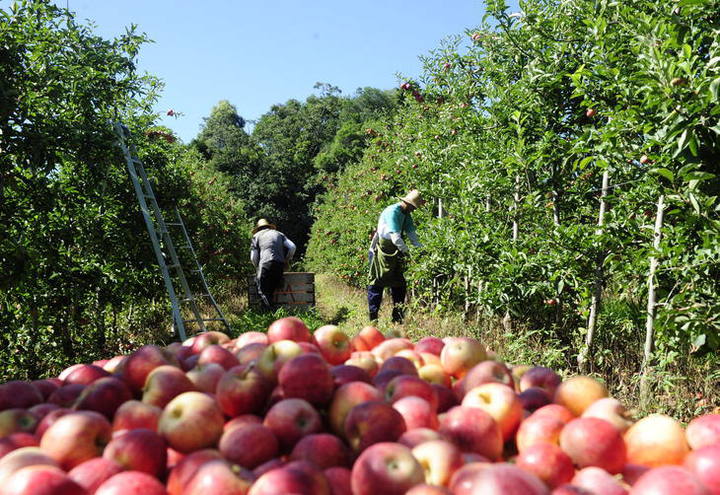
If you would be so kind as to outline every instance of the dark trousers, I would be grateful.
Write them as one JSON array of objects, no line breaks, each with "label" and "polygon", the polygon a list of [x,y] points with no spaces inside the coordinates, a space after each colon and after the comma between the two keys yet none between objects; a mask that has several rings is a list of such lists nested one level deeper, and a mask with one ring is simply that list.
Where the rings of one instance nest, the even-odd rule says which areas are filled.
[{"label": "dark trousers", "polygon": [[[404,315],[404,305],[407,289],[406,285],[390,287],[390,290],[393,303],[392,322],[402,322]],[[370,319],[373,320],[377,319],[382,300],[384,287],[376,285],[369,285],[367,289],[367,293]]]},{"label": "dark trousers", "polygon": [[271,310],[273,306],[273,298],[275,290],[278,288],[282,280],[284,264],[277,262],[271,262],[261,265],[259,275],[256,279],[258,294],[265,309]]}]

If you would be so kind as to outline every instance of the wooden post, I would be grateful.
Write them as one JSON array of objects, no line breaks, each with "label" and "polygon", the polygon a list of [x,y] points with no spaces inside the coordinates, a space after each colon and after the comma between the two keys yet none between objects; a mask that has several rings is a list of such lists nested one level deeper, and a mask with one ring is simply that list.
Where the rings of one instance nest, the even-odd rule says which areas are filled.
[{"label": "wooden post", "polygon": [[464,277],[464,296],[465,300],[464,309],[464,319],[467,320],[469,314],[470,304],[470,289],[472,269],[468,267],[468,273]]},{"label": "wooden post", "polygon": [[442,198],[438,198],[438,218],[442,218],[445,216],[445,212],[443,207]]},{"label": "wooden post", "polygon": [[483,289],[483,282],[481,279],[478,283],[477,289],[478,293],[478,303],[476,306],[476,324],[479,324],[480,314],[480,308],[481,308],[479,303],[481,294]]},{"label": "wooden post", "polygon": [[[641,404],[646,405],[648,397],[648,385],[647,376],[654,343],[654,322],[656,314],[656,299],[654,278],[659,262],[657,256],[654,255],[650,257],[650,264],[647,284],[648,288],[647,312],[646,327],[646,334],[644,348],[644,356],[642,366],[642,372],[640,384]],[[664,214],[664,195],[660,195],[657,205],[656,219],[654,229],[653,249],[656,251],[660,248],[661,236],[661,231]]]},{"label": "wooden post", "polygon": [[[599,253],[596,263],[595,277],[593,293],[591,298],[590,313],[588,320],[587,332],[585,344],[577,359],[581,373],[587,373],[588,369],[587,357],[592,347],[597,320],[597,315],[599,308],[601,299],[603,282],[603,263],[604,253]],[[600,209],[598,219],[598,227],[595,232],[596,236],[602,235],[604,223],[604,218],[606,210],[606,203],[605,198],[607,195],[609,187],[609,172],[605,169],[602,179],[602,189],[600,201]]]}]

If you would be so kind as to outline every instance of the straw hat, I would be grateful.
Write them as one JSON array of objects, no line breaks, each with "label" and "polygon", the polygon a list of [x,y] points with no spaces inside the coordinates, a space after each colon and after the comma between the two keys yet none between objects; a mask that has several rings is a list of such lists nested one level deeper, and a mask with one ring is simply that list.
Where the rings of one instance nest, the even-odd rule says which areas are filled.
[{"label": "straw hat", "polygon": [[267,220],[263,218],[262,218],[257,221],[256,226],[252,231],[253,235],[259,231],[260,230],[264,228],[276,229],[276,225],[275,225],[271,223]]},{"label": "straw hat", "polygon": [[409,204],[416,208],[422,207],[426,202],[421,196],[421,193],[417,190],[411,190],[406,196],[400,199],[404,202]]}]

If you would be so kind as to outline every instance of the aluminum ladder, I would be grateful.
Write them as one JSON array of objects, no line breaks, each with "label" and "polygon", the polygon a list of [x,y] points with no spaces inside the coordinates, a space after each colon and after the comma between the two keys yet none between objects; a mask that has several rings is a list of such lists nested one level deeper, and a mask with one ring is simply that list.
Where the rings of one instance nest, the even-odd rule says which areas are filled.
[{"label": "aluminum ladder", "polygon": [[[200,264],[194,250],[188,233],[178,209],[175,208],[177,222],[166,223],[143,164],[139,159],[134,144],[128,144],[130,136],[129,129],[120,122],[116,122],[113,127],[119,139],[119,145],[126,159],[127,167],[154,250],[170,300],[174,330],[182,342],[187,339],[186,327],[194,323],[199,331],[207,331],[205,322],[221,321],[229,333],[231,328],[210,292]],[[194,260],[195,268],[190,271],[199,275],[204,292],[196,296],[191,289],[169,232],[168,226],[180,227],[185,242],[180,247],[186,249],[190,257]],[[198,305],[198,298],[206,298],[215,310],[216,316],[209,318],[203,318]],[[194,318],[183,319],[183,306],[189,306]],[[173,278],[179,281],[183,296],[178,298]]]}]

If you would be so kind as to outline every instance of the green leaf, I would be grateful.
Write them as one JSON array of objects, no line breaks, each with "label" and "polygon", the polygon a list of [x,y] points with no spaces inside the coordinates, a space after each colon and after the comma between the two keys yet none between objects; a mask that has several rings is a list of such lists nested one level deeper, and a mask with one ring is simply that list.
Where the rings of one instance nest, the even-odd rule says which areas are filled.
[{"label": "green leaf", "polygon": [[717,101],[718,99],[720,88],[720,77],[719,77],[714,80],[711,83],[709,87],[710,93],[714,101]]},{"label": "green leaf", "polygon": [[675,179],[674,178],[673,172],[666,168],[654,168],[649,171],[649,172],[654,174],[661,175],[661,176],[666,178],[667,179],[671,182]]}]

